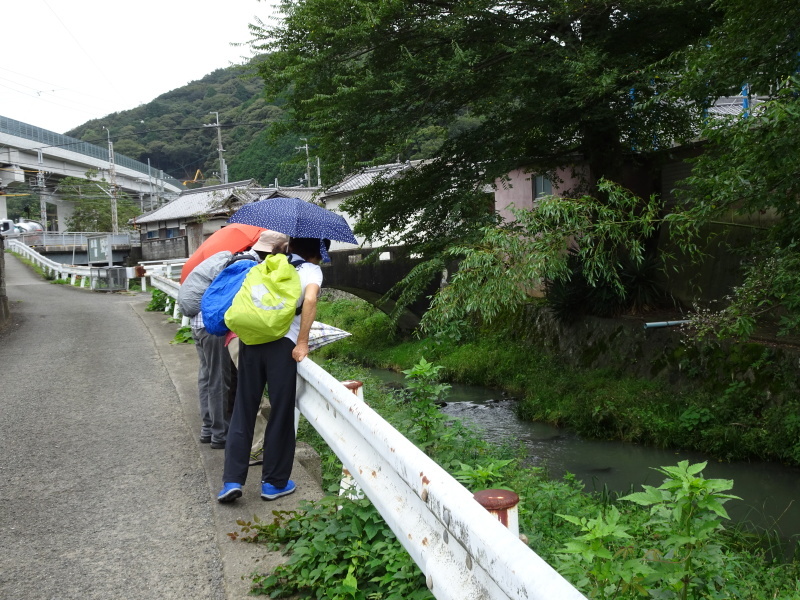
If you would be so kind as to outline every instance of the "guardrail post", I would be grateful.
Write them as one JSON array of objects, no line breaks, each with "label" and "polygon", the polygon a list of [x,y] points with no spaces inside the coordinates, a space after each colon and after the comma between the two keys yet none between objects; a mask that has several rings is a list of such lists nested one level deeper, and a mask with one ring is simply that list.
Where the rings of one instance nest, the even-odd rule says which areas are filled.
[{"label": "guardrail post", "polygon": [[500,489],[487,489],[475,493],[474,497],[476,501],[494,516],[512,533],[519,538],[519,533],[518,510],[519,496],[512,491]]},{"label": "guardrail post", "polygon": [[[340,484],[339,496],[345,497],[349,499],[355,500],[364,498],[364,493],[358,485],[348,470],[343,465],[342,472],[342,476]],[[359,401],[364,401],[363,390],[363,383],[359,381],[350,380],[340,382],[355,395]]]}]

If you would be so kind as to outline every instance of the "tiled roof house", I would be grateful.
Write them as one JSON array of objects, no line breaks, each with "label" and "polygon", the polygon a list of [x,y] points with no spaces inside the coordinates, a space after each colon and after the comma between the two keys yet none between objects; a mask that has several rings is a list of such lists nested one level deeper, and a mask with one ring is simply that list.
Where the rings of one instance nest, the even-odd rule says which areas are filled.
[{"label": "tiled roof house", "polygon": [[[343,215],[352,229],[355,224],[355,219],[342,210],[340,206],[344,201],[357,193],[380,177],[387,178],[399,177],[404,171],[417,165],[422,161],[412,161],[404,163],[395,163],[365,168],[347,177],[340,182],[325,190],[321,197],[324,208]],[[361,236],[356,236],[359,244],[366,248],[385,245],[378,240],[368,244]],[[352,245],[333,241],[330,250],[351,249]]]},{"label": "tiled roof house", "polygon": [[161,260],[187,257],[212,233],[220,228],[234,211],[242,205],[259,199],[261,189],[254,179],[232,183],[183,191],[176,199],[159,208],[136,217],[133,222],[140,228],[143,260]]}]

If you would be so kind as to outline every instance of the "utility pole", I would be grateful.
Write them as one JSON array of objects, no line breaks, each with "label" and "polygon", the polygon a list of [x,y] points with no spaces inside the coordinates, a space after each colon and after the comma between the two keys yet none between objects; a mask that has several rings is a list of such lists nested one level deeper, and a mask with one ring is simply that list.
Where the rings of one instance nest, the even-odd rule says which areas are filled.
[{"label": "utility pole", "polygon": [[110,131],[107,127],[103,126],[103,129],[107,130],[108,142],[109,162],[111,207],[112,233],[119,233],[117,207],[117,191],[113,144],[110,137]]},{"label": "utility pole", "polygon": [[149,210],[153,210],[153,198],[154,194],[152,178],[150,162],[149,156],[147,160],[148,170],[149,194]]},{"label": "utility pole", "polygon": [[317,187],[321,188],[322,187],[321,174],[320,162],[320,158],[317,156],[316,160],[317,174]]},{"label": "utility pole", "polygon": [[223,155],[224,150],[223,150],[221,134],[221,126],[219,122],[219,113],[215,111],[208,113],[216,116],[216,124],[202,124],[206,127],[216,127],[217,131],[220,177],[223,184],[228,184],[227,167],[224,160]]},{"label": "utility pole", "polygon": [[302,146],[294,148],[297,150],[305,150],[306,158],[306,186],[311,187],[310,161],[309,154],[309,149],[307,141],[307,138],[299,138],[305,142],[307,142]]},{"label": "utility pole", "polygon": [[[46,202],[44,173],[41,168],[37,172],[37,186],[40,190],[40,215],[41,223],[45,230],[48,231]],[[41,149],[37,149],[37,157],[40,168],[43,164],[43,155]]]}]

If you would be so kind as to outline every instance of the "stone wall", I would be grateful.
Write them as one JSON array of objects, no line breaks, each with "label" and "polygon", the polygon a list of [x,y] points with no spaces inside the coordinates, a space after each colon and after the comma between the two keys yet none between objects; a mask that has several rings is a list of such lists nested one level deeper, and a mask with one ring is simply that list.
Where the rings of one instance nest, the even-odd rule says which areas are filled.
[{"label": "stone wall", "polygon": [[0,234],[0,329],[4,328],[8,323],[10,319],[10,312],[8,300],[6,292],[5,273],[5,250],[4,246],[5,242],[4,237]]},{"label": "stone wall", "polygon": [[142,240],[142,256],[141,260],[148,261],[164,260],[186,258],[188,257],[187,239],[184,235],[180,237],[150,240]]}]

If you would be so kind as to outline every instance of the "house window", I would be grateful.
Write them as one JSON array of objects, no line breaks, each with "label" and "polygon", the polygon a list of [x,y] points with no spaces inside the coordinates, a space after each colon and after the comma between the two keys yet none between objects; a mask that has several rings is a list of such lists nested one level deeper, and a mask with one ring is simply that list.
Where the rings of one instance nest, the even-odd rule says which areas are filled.
[{"label": "house window", "polygon": [[533,181],[534,189],[534,198],[537,199],[545,195],[552,195],[552,183],[547,177],[539,175],[534,177]]},{"label": "house window", "polygon": [[179,228],[168,228],[165,230],[166,234],[165,238],[173,238],[178,237],[180,232]]},{"label": "house window", "polygon": [[153,230],[151,231],[147,231],[146,234],[146,238],[149,239],[154,239],[158,237],[158,232],[157,230]]}]

